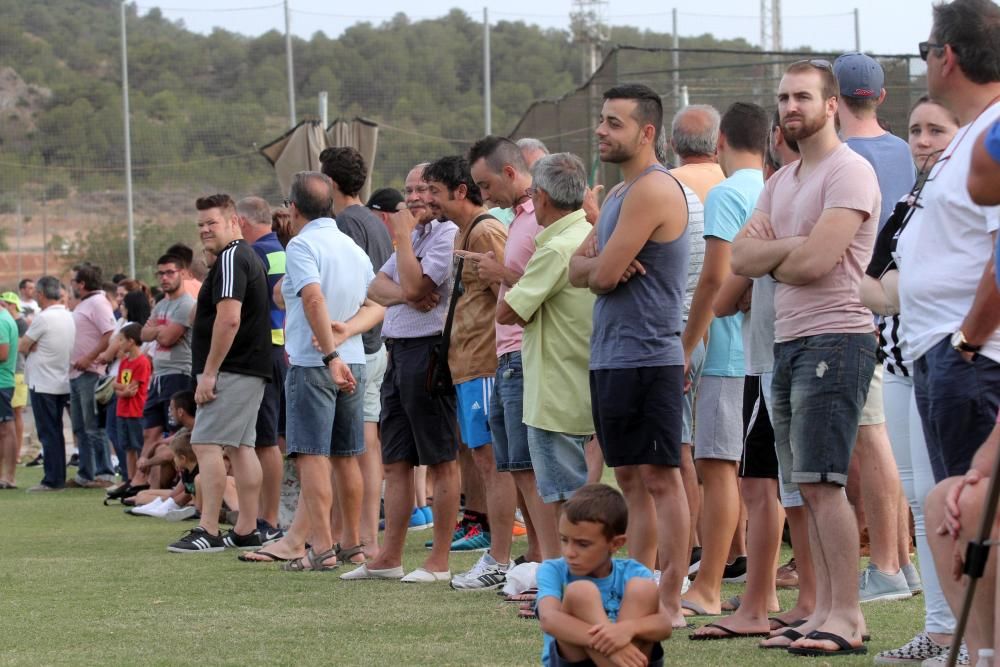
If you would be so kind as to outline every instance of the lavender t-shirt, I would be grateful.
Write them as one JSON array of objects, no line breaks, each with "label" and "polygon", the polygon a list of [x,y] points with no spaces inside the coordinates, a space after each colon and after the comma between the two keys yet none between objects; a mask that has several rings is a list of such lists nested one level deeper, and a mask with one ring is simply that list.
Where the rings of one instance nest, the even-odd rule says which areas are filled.
[{"label": "lavender t-shirt", "polygon": [[832,151],[803,178],[799,178],[800,161],[788,164],[768,179],[755,208],[768,216],[777,238],[809,235],[824,211],[833,207],[862,211],[865,219],[856,233],[843,258],[828,274],[806,285],[776,284],[774,301],[776,314],[775,333],[776,343],[809,336],[831,333],[868,333],[874,330],[871,311],[861,304],[859,296],[860,282],[871,257],[881,205],[881,196],[878,181],[871,165],[843,143]]}]

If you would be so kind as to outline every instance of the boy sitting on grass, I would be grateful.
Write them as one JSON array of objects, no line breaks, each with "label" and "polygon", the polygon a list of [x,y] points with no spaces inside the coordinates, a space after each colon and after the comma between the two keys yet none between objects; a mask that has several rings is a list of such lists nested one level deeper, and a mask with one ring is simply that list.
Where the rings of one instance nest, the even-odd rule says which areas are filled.
[{"label": "boy sitting on grass", "polygon": [[619,492],[605,484],[591,484],[580,488],[562,508],[559,526],[563,557],[543,562],[537,573],[537,610],[542,630],[545,634],[542,664],[548,667],[661,667],[664,662],[661,641],[671,636],[671,622],[659,601],[658,588],[649,569],[632,559],[617,559],[612,556],[624,545],[628,516],[627,504]]}]

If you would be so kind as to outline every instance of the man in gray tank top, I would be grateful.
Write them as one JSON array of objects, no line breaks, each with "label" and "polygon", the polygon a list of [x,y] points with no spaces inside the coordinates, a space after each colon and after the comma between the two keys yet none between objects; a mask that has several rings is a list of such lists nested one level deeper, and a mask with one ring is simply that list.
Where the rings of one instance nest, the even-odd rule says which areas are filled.
[{"label": "man in gray tank top", "polygon": [[605,460],[612,467],[629,506],[628,544],[630,556],[654,570],[658,553],[662,570],[660,600],[675,626],[685,625],[680,606],[681,579],[687,574],[688,556],[689,512],[679,470],[682,417],[684,356],[680,338],[690,246],[688,241],[685,197],[681,186],[657,160],[654,147],[662,125],[662,106],[658,94],[644,85],[621,85],[604,92],[604,105],[596,132],[602,161],[620,165],[625,182],[613,189],[605,200],[597,226],[570,261],[570,283],[590,289],[598,295],[594,310],[590,373],[593,418]]}]

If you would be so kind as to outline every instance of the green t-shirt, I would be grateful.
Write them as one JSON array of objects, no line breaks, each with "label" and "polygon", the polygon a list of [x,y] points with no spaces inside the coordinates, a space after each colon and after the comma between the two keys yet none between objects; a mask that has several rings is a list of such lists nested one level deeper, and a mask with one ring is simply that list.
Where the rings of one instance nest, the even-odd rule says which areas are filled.
[{"label": "green t-shirt", "polygon": [[16,385],[14,377],[17,360],[18,336],[18,328],[16,322],[6,309],[0,309],[0,345],[8,344],[8,352],[6,360],[0,363],[0,388],[12,388]]}]

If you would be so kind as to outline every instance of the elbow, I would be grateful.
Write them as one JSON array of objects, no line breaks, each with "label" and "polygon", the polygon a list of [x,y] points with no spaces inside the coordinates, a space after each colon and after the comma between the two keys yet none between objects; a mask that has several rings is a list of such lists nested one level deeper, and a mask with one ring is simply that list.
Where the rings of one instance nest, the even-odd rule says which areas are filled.
[{"label": "elbow", "polygon": [[402,290],[402,294],[405,301],[415,302],[420,300],[427,296],[427,292],[423,289],[406,286],[404,286]]}]

